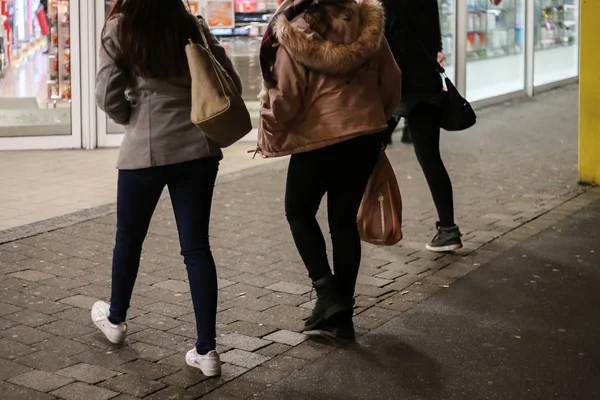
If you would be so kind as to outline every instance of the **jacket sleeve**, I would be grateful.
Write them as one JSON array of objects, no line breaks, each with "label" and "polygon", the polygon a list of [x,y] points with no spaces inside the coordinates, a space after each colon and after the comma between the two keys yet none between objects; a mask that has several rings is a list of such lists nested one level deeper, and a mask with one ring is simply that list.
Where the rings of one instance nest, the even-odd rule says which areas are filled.
[{"label": "jacket sleeve", "polygon": [[241,78],[232,61],[228,55],[225,49],[214,35],[210,30],[205,21],[201,18],[200,23],[203,31],[205,35],[211,50],[216,59],[223,68],[229,73],[233,80],[238,90],[241,94],[243,90],[243,86]]},{"label": "jacket sleeve", "polygon": [[121,56],[120,50],[118,44],[117,32],[118,20],[114,19],[107,23],[105,35],[102,39],[104,45],[100,45],[99,62],[99,67],[96,79],[96,101],[99,108],[103,111],[114,121],[119,124],[128,124],[131,113],[131,104],[126,97],[125,92],[129,85],[131,73],[123,68],[117,61]]},{"label": "jacket sleeve", "polygon": [[379,69],[379,88],[386,117],[389,120],[396,108],[400,103],[401,99],[402,83],[402,74],[400,69],[395,61],[387,41],[383,40],[379,55],[378,65]]},{"label": "jacket sleeve", "polygon": [[277,87],[268,90],[268,94],[264,100],[261,109],[261,116],[271,132],[284,132],[288,130],[287,127],[298,117],[303,105],[308,82],[307,69],[290,56],[288,52],[284,47],[280,46],[277,56],[274,68],[275,76],[277,79]]}]

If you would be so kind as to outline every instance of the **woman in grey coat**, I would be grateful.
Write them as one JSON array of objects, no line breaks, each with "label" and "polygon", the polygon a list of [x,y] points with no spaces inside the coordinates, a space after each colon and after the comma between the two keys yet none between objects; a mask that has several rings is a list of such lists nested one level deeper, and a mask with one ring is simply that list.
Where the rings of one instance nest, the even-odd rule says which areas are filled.
[{"label": "woman in grey coat", "polygon": [[117,229],[113,258],[111,303],[97,302],[92,308],[92,319],[108,340],[116,344],[123,343],[126,333],[126,316],[139,267],[142,247],[154,211],[164,188],[168,187],[176,219],[181,249],[187,269],[196,320],[198,338],[195,348],[186,353],[186,361],[190,366],[198,368],[207,376],[220,375],[222,363],[215,349],[217,297],[217,282],[216,269],[209,242],[209,222],[214,186],[222,153],[219,147],[190,121],[191,105],[191,80],[185,52],[189,38],[198,43],[202,41],[200,29],[204,30],[214,55],[234,79],[241,92],[241,80],[231,61],[205,24],[190,14],[181,0],[115,0],[103,31],[96,94],[98,106],[114,121],[125,126],[125,135],[118,158]]}]

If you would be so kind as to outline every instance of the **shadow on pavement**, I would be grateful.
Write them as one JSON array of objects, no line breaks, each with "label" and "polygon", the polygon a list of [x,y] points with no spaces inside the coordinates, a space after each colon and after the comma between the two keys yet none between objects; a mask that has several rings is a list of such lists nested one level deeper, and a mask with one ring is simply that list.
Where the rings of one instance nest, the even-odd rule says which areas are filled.
[{"label": "shadow on pavement", "polygon": [[591,400],[600,398],[600,274],[600,200],[562,222],[517,246],[404,314],[361,338],[357,346],[338,350],[323,359],[292,375],[255,399],[456,399]]}]

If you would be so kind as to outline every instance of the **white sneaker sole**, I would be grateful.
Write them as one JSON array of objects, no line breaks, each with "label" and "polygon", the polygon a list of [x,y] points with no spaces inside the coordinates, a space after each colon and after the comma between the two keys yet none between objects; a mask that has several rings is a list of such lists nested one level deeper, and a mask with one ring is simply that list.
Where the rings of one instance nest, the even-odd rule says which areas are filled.
[{"label": "white sneaker sole", "polygon": [[458,244],[445,246],[439,247],[434,247],[427,244],[426,249],[433,252],[439,252],[437,253],[446,252],[450,252],[463,248],[463,244]]},{"label": "white sneaker sole", "polygon": [[200,365],[192,361],[187,359],[187,357],[186,356],[186,361],[187,365],[193,368],[200,370],[205,376],[209,377],[213,377],[220,376],[222,372],[221,367],[214,369],[204,369],[200,367]]}]

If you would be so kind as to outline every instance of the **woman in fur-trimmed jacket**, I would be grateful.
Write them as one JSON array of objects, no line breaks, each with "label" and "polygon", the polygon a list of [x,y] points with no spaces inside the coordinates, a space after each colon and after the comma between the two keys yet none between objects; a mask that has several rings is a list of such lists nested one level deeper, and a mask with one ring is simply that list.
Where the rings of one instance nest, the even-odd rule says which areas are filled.
[{"label": "woman in fur-trimmed jacket", "polygon": [[[400,100],[401,73],[384,38],[384,10],[377,0],[344,1],[334,0],[297,0],[285,2],[271,24],[261,46],[261,66],[264,82],[259,133],[258,150],[265,157],[292,155],[288,172],[285,203],[286,213],[296,245],[317,293],[317,302],[312,315],[306,322],[306,330],[323,330],[345,338],[354,338],[352,316],[354,291],[361,258],[361,247],[356,220],[358,209],[368,181],[381,150],[381,135]],[[328,214],[333,250],[333,275],[329,264],[324,237],[315,217],[325,193],[328,199]]]}]

